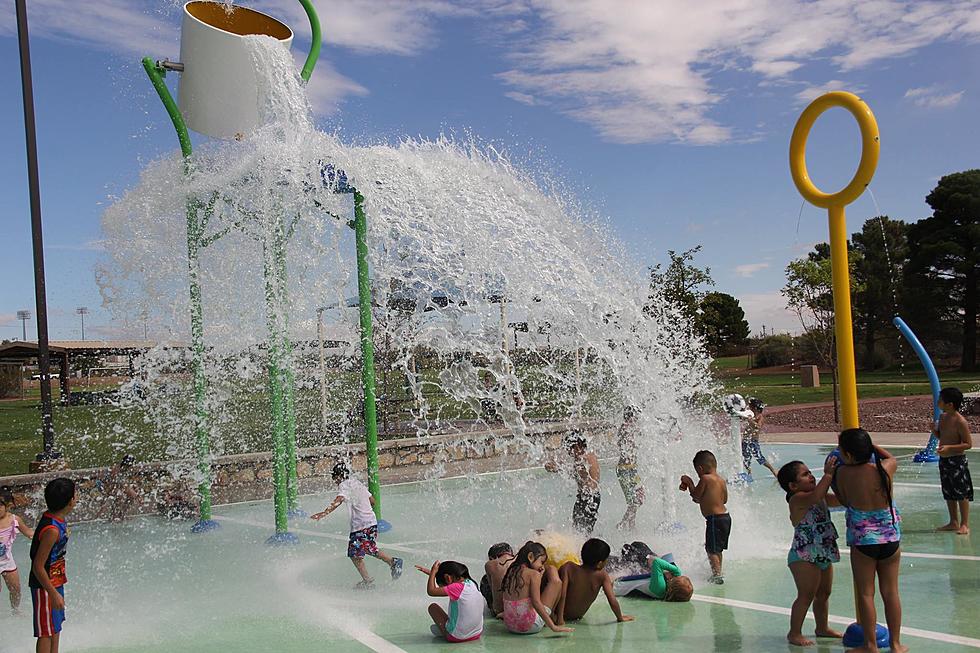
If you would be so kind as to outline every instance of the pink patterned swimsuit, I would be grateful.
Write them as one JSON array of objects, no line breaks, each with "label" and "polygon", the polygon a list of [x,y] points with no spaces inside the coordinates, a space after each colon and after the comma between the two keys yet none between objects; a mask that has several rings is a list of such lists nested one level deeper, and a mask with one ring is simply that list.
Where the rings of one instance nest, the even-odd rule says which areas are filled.
[{"label": "pink patterned swimsuit", "polygon": [[544,626],[544,622],[533,606],[530,597],[513,601],[504,600],[504,623],[509,631],[516,634],[534,634],[540,632]]},{"label": "pink patterned swimsuit", "polygon": [[9,527],[0,530],[0,573],[4,573],[17,570],[17,566],[12,555],[12,548],[18,532],[18,519],[15,515],[11,515],[11,522]]}]

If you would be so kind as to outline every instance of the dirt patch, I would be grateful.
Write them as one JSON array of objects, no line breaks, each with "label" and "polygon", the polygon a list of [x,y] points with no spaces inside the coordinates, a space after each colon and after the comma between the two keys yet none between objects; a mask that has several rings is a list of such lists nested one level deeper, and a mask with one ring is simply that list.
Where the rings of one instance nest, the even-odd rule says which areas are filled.
[{"label": "dirt patch", "polygon": [[[862,427],[870,431],[919,433],[928,434],[933,409],[931,397],[912,397],[859,402],[859,418]],[[833,405],[820,405],[794,408],[790,406],[778,407],[766,411],[765,432],[778,433],[804,431],[819,431],[830,432],[839,430],[839,426],[834,419]],[[980,415],[966,415],[972,433],[980,433]]]}]

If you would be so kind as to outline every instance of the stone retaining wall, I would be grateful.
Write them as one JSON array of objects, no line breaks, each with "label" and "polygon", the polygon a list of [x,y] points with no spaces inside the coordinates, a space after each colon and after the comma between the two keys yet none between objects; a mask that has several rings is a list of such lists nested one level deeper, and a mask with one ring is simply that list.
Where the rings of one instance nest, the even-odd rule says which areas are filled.
[{"label": "stone retaining wall", "polygon": [[[383,476],[403,478],[441,477],[465,472],[468,464],[509,456],[524,465],[535,465],[543,453],[560,448],[562,437],[574,427],[589,433],[600,450],[609,445],[611,428],[601,421],[531,423],[528,427],[525,440],[517,440],[509,429],[502,428],[459,434],[434,435],[423,438],[409,438],[379,442],[379,465]],[[0,477],[0,486],[11,486],[18,504],[17,512],[33,518],[44,510],[43,489],[47,482],[56,477],[68,477],[78,482],[78,502],[71,518],[74,522],[115,516],[161,512],[178,497],[197,503],[195,482],[178,476],[195,467],[195,462],[186,460],[168,463],[141,463],[122,475],[113,476],[110,468],[68,470]],[[273,465],[270,451],[219,457],[214,462],[212,496],[214,505],[272,498]],[[365,444],[300,449],[297,453],[298,492],[302,494],[322,492],[332,488],[330,472],[337,459],[348,458],[357,472],[366,470]],[[124,486],[134,488],[140,497],[132,500],[121,499],[119,488]]]}]

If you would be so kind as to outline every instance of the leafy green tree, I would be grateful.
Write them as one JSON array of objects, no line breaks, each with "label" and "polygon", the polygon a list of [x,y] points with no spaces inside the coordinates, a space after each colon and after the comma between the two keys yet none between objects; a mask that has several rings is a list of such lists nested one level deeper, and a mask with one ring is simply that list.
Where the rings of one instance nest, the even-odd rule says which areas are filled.
[{"label": "leafy green tree", "polygon": [[961,335],[960,368],[964,371],[975,371],[977,367],[977,323],[980,300],[978,285],[980,278],[980,168],[943,176],[925,200],[933,208],[933,215],[910,226],[908,236],[909,258],[905,272],[906,283],[913,287],[912,295],[917,302],[916,312],[923,318],[958,324]]},{"label": "leafy green tree", "polygon": [[693,265],[694,258],[701,250],[703,246],[699,245],[679,254],[674,250],[667,250],[670,261],[665,269],[660,263],[650,269],[650,288],[660,288],[664,299],[679,306],[687,318],[693,322],[700,302],[705,297],[704,286],[714,286],[709,267],[699,268]]},{"label": "leafy green tree", "polygon": [[898,308],[898,294],[902,284],[902,273],[908,257],[908,224],[902,221],[889,219],[886,215],[867,220],[860,231],[851,235],[854,248],[853,284],[856,289],[854,293],[854,321],[863,340],[863,365],[867,370],[875,367],[877,342],[883,333],[893,335],[891,320]]},{"label": "leafy green tree", "polygon": [[745,314],[737,299],[729,294],[718,292],[708,292],[700,302],[700,307],[696,320],[696,326],[700,334],[704,336],[707,346],[715,354],[727,347],[744,343],[748,337],[750,332],[748,323],[745,319]]},{"label": "leafy green tree", "polygon": [[[835,317],[832,288],[832,270],[830,256],[822,256],[821,252],[828,251],[824,243],[815,246],[815,251],[806,257],[790,262],[786,269],[786,283],[781,292],[786,299],[788,307],[797,313],[806,338],[818,356],[818,362],[831,369],[833,383],[835,420],[839,420],[836,348],[834,325]],[[850,268],[854,266],[853,257],[849,257]]]}]

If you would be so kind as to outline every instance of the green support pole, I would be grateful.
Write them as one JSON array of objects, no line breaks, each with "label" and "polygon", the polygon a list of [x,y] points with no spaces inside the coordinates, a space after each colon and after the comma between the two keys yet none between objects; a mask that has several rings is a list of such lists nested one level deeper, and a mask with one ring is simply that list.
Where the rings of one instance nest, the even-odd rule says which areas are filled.
[{"label": "green support pole", "polygon": [[[204,370],[203,310],[199,276],[200,272],[199,255],[201,240],[199,213],[201,206],[196,199],[189,198],[186,207],[189,287],[190,302],[192,361],[195,414],[195,437],[198,453],[198,467],[201,477],[199,486],[200,502],[200,521],[191,529],[196,532],[211,530],[218,525],[212,519],[211,486],[212,479],[209,429],[210,419],[206,404],[207,383]],[[143,57],[142,64],[153,86],[172,120],[181,148],[185,176],[191,173],[192,146],[185,122],[164,81],[166,70],[159,66],[149,57]]]},{"label": "green support pole", "polygon": [[270,540],[270,544],[288,536],[287,501],[287,450],[283,419],[285,406],[282,355],[281,325],[277,315],[277,298],[281,296],[277,284],[278,279],[275,260],[275,251],[282,237],[281,224],[277,224],[272,243],[266,243],[263,248],[263,257],[268,331],[268,366],[271,422],[273,433],[273,470],[275,525],[276,533]]},{"label": "green support pole", "polygon": [[374,509],[376,516],[381,519],[381,501],[377,444],[376,388],[375,381],[371,294],[368,262],[366,217],[363,206],[364,198],[356,189],[354,193],[355,233],[360,325],[360,335],[362,354],[362,381],[364,396],[364,416],[368,478],[368,487],[375,500]]},{"label": "green support pole", "polygon": [[275,249],[277,280],[279,290],[278,305],[281,312],[281,348],[284,379],[284,413],[283,417],[287,462],[287,505],[289,513],[299,516],[301,512],[298,503],[298,486],[295,399],[295,375],[292,356],[293,350],[289,333],[286,253],[286,238],[279,239]]}]

